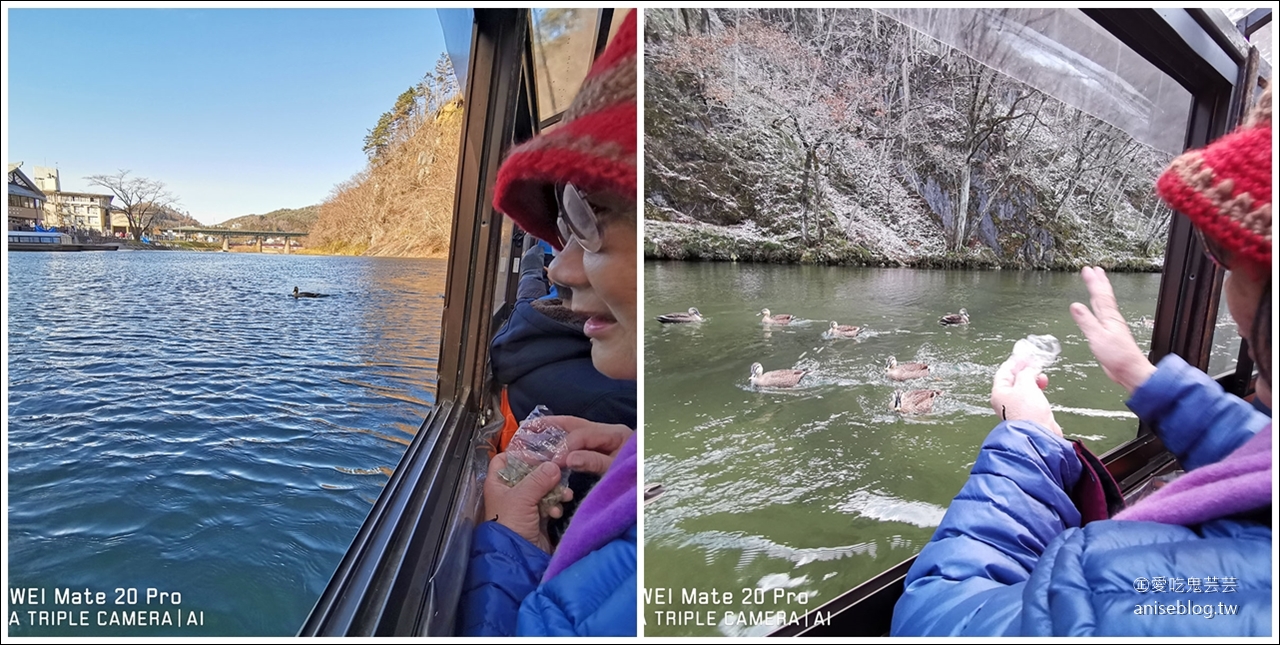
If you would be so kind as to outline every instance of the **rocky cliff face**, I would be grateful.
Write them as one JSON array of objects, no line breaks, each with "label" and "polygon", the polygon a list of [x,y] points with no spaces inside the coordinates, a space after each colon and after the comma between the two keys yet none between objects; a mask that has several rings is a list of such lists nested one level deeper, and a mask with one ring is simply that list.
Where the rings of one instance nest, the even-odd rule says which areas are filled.
[{"label": "rocky cliff face", "polygon": [[1128,134],[871,10],[692,10],[646,11],[645,96],[645,252],[651,258],[886,264],[920,266],[1006,266],[1036,268],[1073,268],[1090,262],[1116,268],[1159,269],[1170,213],[1153,195],[1154,178],[1171,156],[1134,141]]}]

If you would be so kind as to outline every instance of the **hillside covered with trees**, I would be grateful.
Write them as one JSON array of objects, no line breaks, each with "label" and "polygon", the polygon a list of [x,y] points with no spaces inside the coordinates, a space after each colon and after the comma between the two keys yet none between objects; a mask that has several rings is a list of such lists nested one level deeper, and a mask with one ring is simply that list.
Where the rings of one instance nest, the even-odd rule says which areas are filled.
[{"label": "hillside covered with trees", "polygon": [[265,214],[250,214],[227,220],[217,225],[224,228],[260,231],[309,232],[317,219],[319,208],[318,204],[296,209],[278,209]]},{"label": "hillside covered with trees", "polygon": [[305,244],[314,252],[372,256],[441,257],[448,253],[463,110],[459,90],[447,56],[442,54],[433,72],[401,94],[388,112],[383,114],[363,141],[368,163],[362,171],[334,188],[326,200],[318,206],[317,216]]},{"label": "hillside covered with trees", "polygon": [[646,11],[645,86],[645,253],[650,258],[889,264],[912,266],[1002,266],[1036,268],[1072,268],[1087,263],[1141,270],[1159,269],[1171,212],[1154,196],[1153,181],[1172,155],[1133,138],[1126,131],[1014,79],[875,10],[665,9]]},{"label": "hillside covered with trees", "polygon": [[175,208],[171,208],[158,212],[152,223],[152,227],[159,230],[182,227],[200,227],[204,226],[187,212],[180,211]]}]

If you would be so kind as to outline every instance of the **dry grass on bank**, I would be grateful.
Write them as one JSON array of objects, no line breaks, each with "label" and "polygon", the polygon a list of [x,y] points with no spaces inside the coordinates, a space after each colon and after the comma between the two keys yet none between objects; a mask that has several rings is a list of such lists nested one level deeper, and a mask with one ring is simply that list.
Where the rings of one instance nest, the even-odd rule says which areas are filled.
[{"label": "dry grass on bank", "polygon": [[445,257],[449,249],[458,153],[463,113],[461,99],[447,103],[435,114],[421,117],[410,134],[382,155],[371,160],[366,168],[350,179],[335,187],[327,200],[320,205],[319,217],[305,242],[307,254],[376,256],[385,257]]}]

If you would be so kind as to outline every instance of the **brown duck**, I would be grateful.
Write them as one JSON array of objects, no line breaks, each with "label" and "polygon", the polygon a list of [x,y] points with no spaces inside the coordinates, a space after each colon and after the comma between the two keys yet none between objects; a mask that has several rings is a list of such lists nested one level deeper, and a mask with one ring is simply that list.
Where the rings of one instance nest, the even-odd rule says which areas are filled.
[{"label": "brown duck", "polygon": [[969,317],[965,308],[961,308],[957,314],[948,313],[939,319],[939,324],[946,326],[965,325],[969,323]]},{"label": "brown duck", "polygon": [[652,502],[665,493],[665,489],[662,483],[646,483],[643,490],[644,494],[644,504],[647,505]]},{"label": "brown duck", "polygon": [[926,363],[915,362],[898,364],[896,358],[891,356],[887,361],[887,374],[890,379],[899,381],[920,378],[928,376],[929,372],[929,367]]},{"label": "brown duck", "polygon": [[808,372],[808,370],[792,369],[786,369],[764,372],[762,364],[758,363],[752,363],[750,382],[755,387],[786,388],[795,387]]},{"label": "brown duck", "polygon": [[679,312],[660,315],[656,317],[659,322],[668,324],[677,323],[685,323],[702,322],[704,319],[697,308],[692,307],[686,312]]},{"label": "brown duck", "polygon": [[790,314],[784,314],[772,315],[769,309],[766,308],[761,311],[760,315],[764,318],[762,320],[764,324],[787,325],[791,323],[795,318]]},{"label": "brown duck", "polygon": [[943,393],[938,390],[912,390],[905,392],[897,390],[894,395],[894,410],[901,414],[926,414],[931,411],[934,399]]},{"label": "brown duck", "polygon": [[328,294],[323,294],[311,292],[301,292],[296,285],[291,295],[294,299],[303,298],[318,298],[329,297]]},{"label": "brown duck", "polygon": [[829,338],[849,338],[856,337],[860,331],[860,327],[849,325],[840,325],[835,321],[831,321],[830,327],[825,335]]}]

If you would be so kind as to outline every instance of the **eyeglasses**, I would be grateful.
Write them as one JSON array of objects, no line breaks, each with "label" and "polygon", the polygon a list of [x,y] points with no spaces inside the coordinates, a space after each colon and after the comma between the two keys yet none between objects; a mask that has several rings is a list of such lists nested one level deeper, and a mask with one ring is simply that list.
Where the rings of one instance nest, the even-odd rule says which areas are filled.
[{"label": "eyeglasses", "polygon": [[599,252],[602,246],[602,237],[599,219],[583,193],[572,184],[557,184],[555,191],[559,210],[558,225],[562,246],[567,246],[571,238],[575,238],[583,249],[590,252]]},{"label": "eyeglasses", "polygon": [[1218,266],[1226,270],[1230,269],[1229,261],[1231,256],[1222,246],[1205,235],[1200,229],[1196,228],[1195,231],[1197,236],[1206,255]]}]

